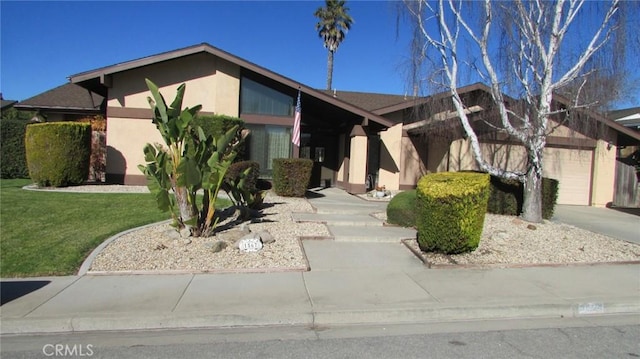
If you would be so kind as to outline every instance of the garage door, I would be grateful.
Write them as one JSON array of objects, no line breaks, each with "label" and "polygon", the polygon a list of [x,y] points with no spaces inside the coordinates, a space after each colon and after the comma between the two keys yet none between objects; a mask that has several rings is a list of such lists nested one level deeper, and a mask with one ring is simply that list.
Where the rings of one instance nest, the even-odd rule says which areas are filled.
[{"label": "garage door", "polygon": [[590,199],[593,150],[585,150],[554,148],[545,148],[544,155],[543,164],[544,170],[542,175],[559,180],[558,204],[583,205],[589,205]]}]

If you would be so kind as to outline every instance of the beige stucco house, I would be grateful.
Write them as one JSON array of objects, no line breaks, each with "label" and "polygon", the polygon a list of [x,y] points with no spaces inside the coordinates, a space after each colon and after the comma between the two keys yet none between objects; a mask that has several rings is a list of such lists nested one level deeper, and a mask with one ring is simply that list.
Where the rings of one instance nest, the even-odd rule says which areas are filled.
[{"label": "beige stucco house", "polygon": [[[184,106],[202,105],[201,113],[230,115],[241,118],[251,131],[248,141],[247,157],[260,163],[264,176],[269,176],[273,157],[305,157],[315,160],[311,186],[339,186],[353,193],[363,193],[376,184],[395,190],[414,188],[419,178],[426,172],[467,170],[476,168],[468,148],[469,144],[456,125],[456,117],[447,110],[429,111],[433,99],[369,93],[320,91],[278,74],[207,44],[202,44],[76,74],[69,77],[71,83],[105,98],[103,107],[107,122],[107,180],[128,184],[144,185],[145,179],[136,166],[144,162],[142,147],[149,142],[163,142],[151,120],[152,115],[147,100],[148,92],[144,79],[149,78],[157,84],[166,98],[172,99],[179,84],[187,84]],[[593,113],[588,118],[600,130],[592,133],[560,125],[549,139],[545,155],[545,175],[560,180],[560,204],[605,205],[613,200],[616,162],[616,146],[625,143],[640,143],[639,134]],[[508,140],[486,131],[482,136],[483,150],[498,164],[508,167],[523,166],[522,149]],[[302,135],[299,149],[291,144],[295,100],[299,90],[301,95],[302,109]],[[490,115],[491,111],[479,101],[469,108],[471,116],[480,120]],[[480,85],[472,85],[461,90],[465,95],[480,99],[487,89]]]}]

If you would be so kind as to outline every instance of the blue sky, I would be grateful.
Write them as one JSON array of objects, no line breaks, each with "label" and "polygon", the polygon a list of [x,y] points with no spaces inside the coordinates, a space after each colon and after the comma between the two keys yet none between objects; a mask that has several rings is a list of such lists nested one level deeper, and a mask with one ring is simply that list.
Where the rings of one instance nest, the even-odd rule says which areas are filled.
[{"label": "blue sky", "polygon": [[[14,2],[1,1],[1,42],[0,87],[5,99],[23,100],[66,82],[68,76],[89,70],[205,42],[271,70],[316,88],[324,88],[326,84],[326,51],[314,28],[317,19],[312,14],[325,1],[294,1],[282,2],[266,1],[132,2]],[[397,35],[395,3],[383,1],[349,1],[348,6],[355,23],[335,55],[333,87],[342,90],[404,94],[406,85],[403,67],[407,52],[408,36]]]},{"label": "blue sky", "polygon": [[[317,8],[324,5],[324,0],[304,1],[201,1],[187,2],[165,1],[0,1],[0,89],[5,99],[23,100],[65,83],[70,75],[204,42],[312,87],[324,88],[326,84],[326,52],[315,30],[316,18],[312,15]],[[333,86],[339,90],[401,94],[412,93],[406,77],[410,35],[406,25],[397,26],[397,1],[371,1],[351,0],[346,2],[355,21],[345,40],[336,53]],[[615,107],[640,106],[640,97],[636,96],[634,101],[622,103]]]}]

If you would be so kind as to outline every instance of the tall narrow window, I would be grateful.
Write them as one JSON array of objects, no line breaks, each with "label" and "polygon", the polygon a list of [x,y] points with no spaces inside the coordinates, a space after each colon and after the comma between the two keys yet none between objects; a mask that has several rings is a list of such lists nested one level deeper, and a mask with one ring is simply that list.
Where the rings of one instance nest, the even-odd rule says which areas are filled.
[{"label": "tall narrow window", "polygon": [[273,168],[273,159],[278,158],[288,158],[291,154],[291,127],[248,124],[245,126],[250,130],[250,134],[247,140],[249,151],[249,159],[259,163],[262,175],[266,177],[271,177]]}]

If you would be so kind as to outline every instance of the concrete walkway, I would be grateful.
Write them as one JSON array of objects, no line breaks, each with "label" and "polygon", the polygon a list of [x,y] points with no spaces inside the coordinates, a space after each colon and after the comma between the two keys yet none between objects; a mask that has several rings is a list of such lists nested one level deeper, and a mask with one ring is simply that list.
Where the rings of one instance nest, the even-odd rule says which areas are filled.
[{"label": "concrete walkway", "polygon": [[281,325],[327,326],[346,324],[389,324],[517,318],[585,318],[613,314],[625,314],[640,319],[640,265],[613,265],[495,269],[427,269],[399,240],[413,232],[383,226],[368,214],[384,210],[384,203],[366,201],[335,189],[325,189],[309,200],[317,210],[317,217],[295,214],[296,220],[325,221],[337,240],[306,240],[303,245],[312,270],[308,272],[97,276],[77,276],[2,280],[1,334],[26,333]]},{"label": "concrete walkway", "polygon": [[554,212],[553,220],[573,225],[577,227],[585,229],[619,239],[640,244],[640,216],[623,212],[619,210],[608,208],[584,206],[557,205]]}]

